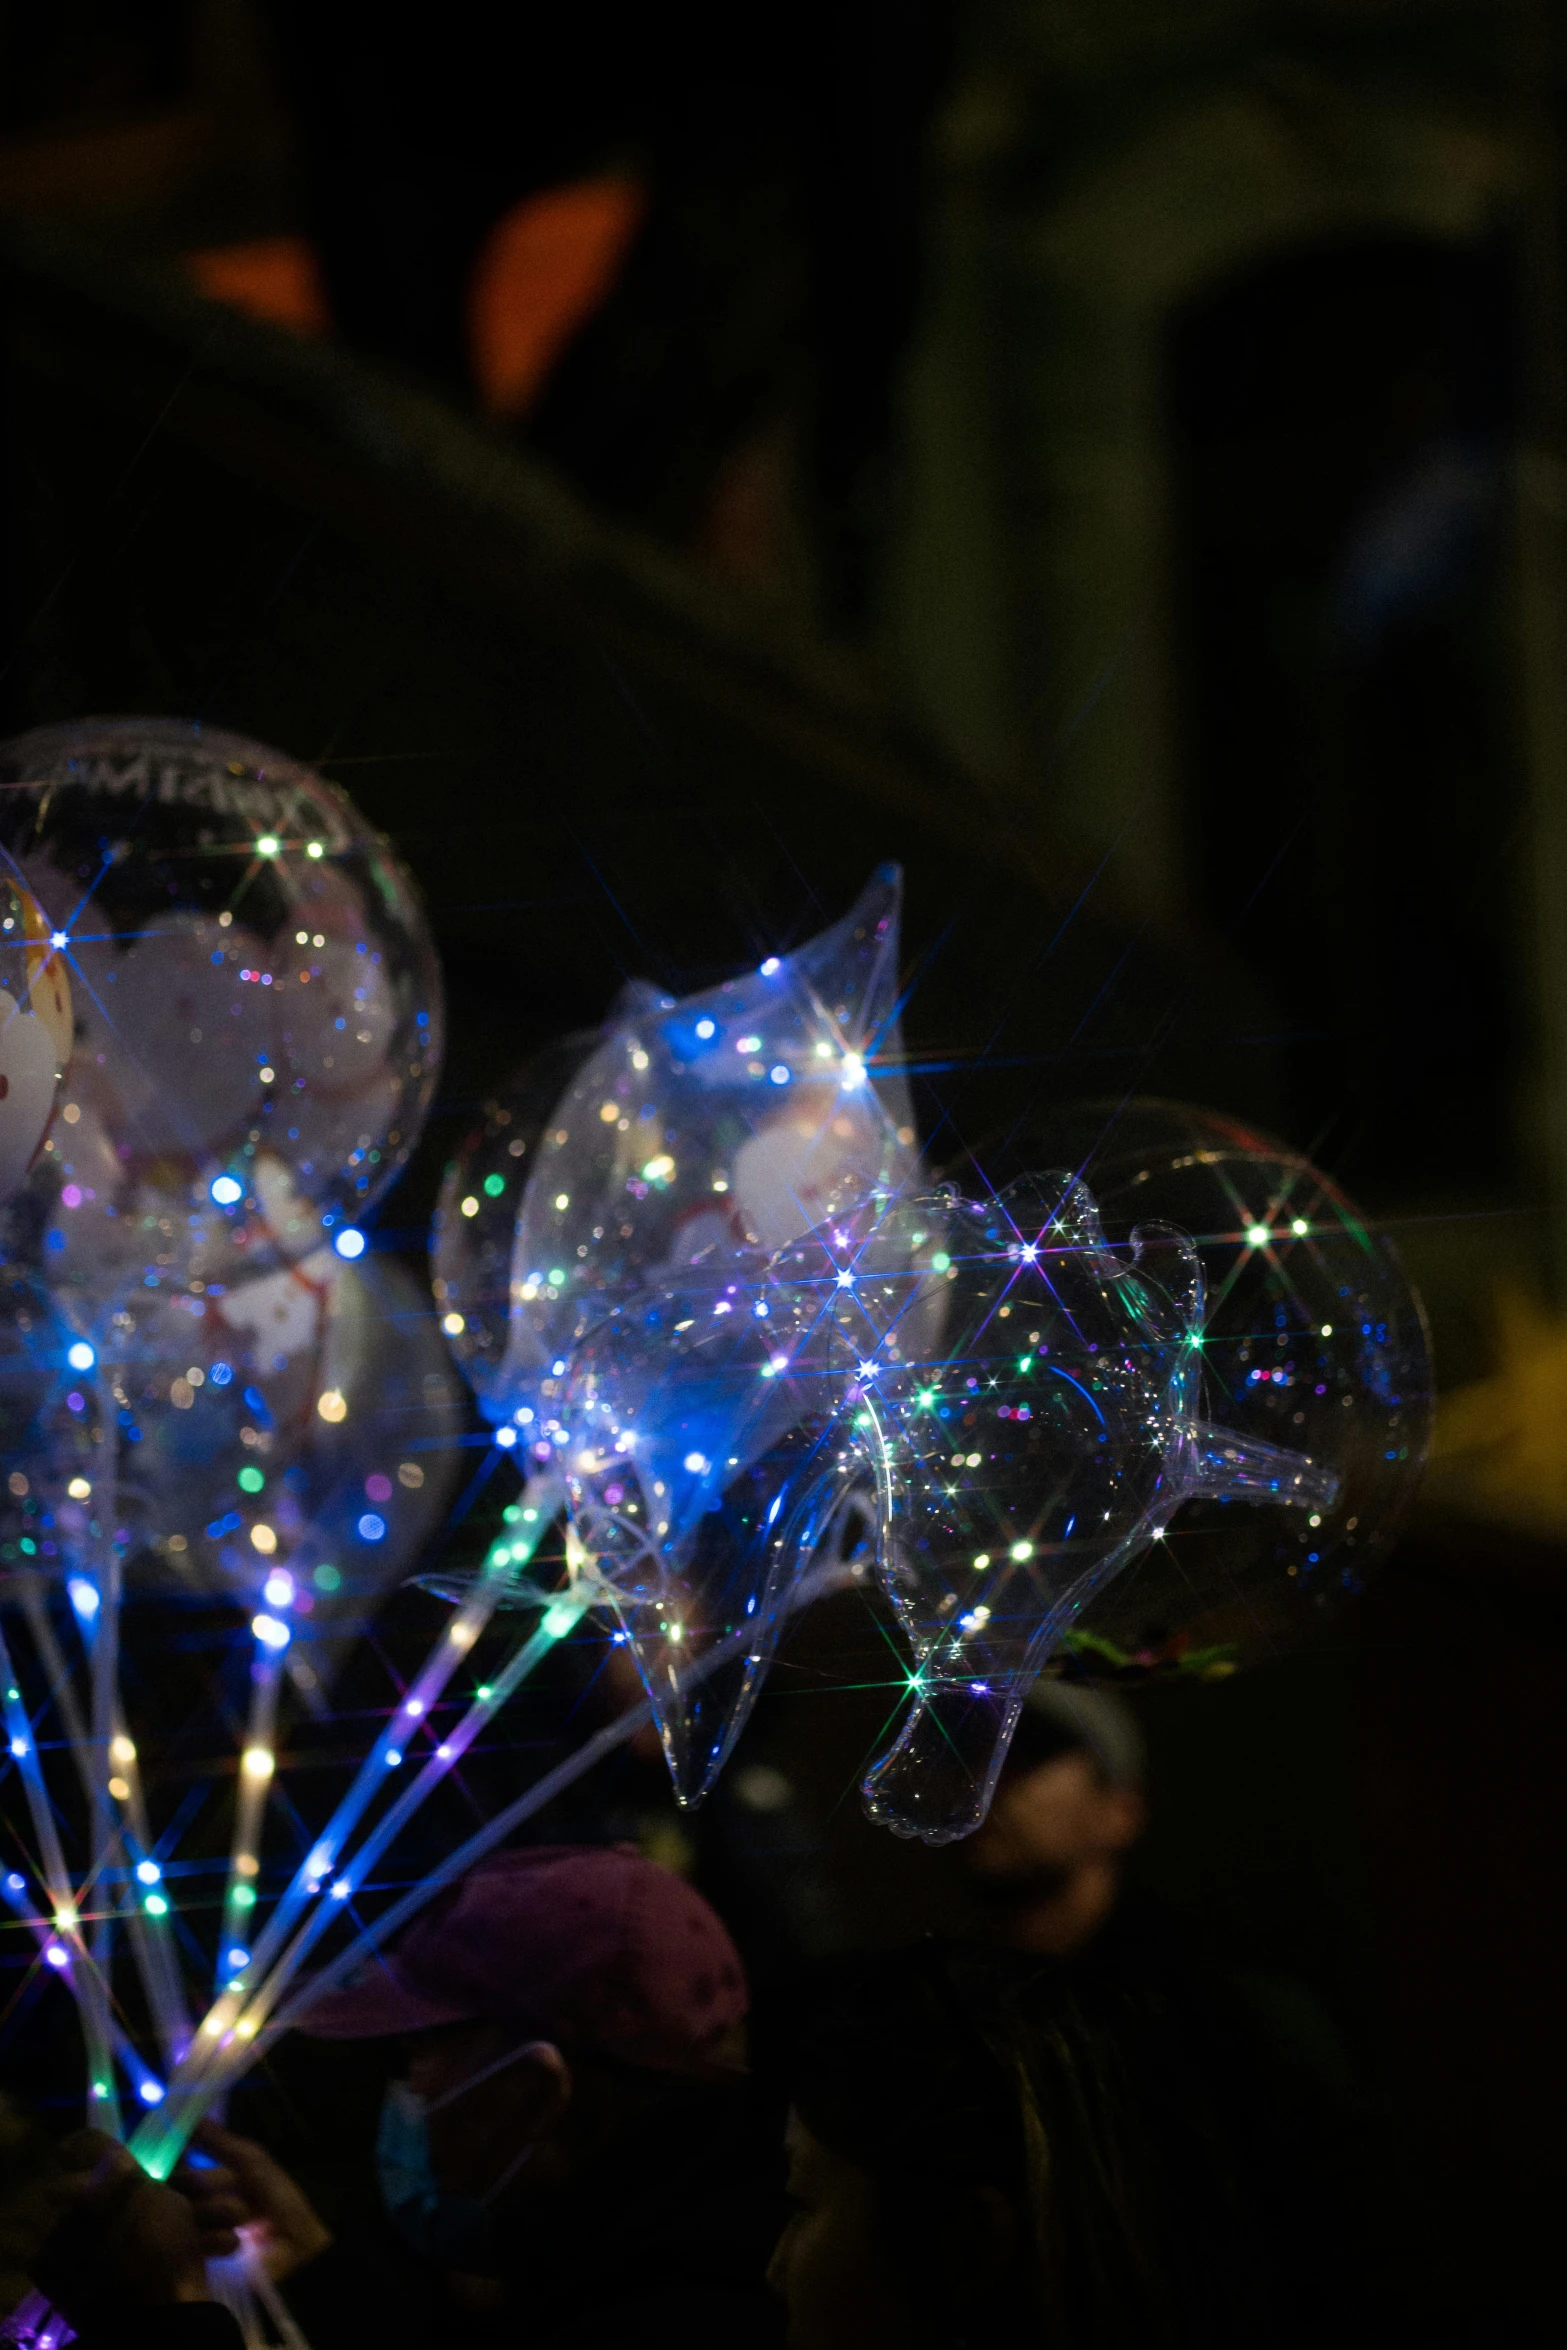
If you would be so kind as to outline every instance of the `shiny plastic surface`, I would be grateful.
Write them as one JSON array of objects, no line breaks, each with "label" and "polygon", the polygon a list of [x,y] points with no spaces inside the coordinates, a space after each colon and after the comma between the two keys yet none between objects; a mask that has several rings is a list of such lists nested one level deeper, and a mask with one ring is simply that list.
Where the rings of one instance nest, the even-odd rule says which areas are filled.
[{"label": "shiny plastic surface", "polygon": [[1070,1149],[1115,1240],[1149,1217],[1166,1218],[1191,1232],[1204,1273],[1203,1411],[1226,1428],[1308,1452],[1338,1479],[1338,1500],[1318,1513],[1255,1512],[1195,1499],[1167,1536],[1088,1606],[1072,1643],[1079,1665],[1115,1676],[1221,1674],[1294,1648],[1356,1596],[1396,1532],[1429,1452],[1434,1382],[1425,1318],[1390,1237],[1302,1154],[1234,1119],[1178,1102],[1139,1100],[1066,1113],[1047,1132]]},{"label": "shiny plastic surface", "polygon": [[501,1375],[508,1404],[536,1459],[549,1458],[548,1422],[558,1409],[573,1347],[609,1311],[678,1285],[691,1270],[744,1246],[766,1255],[875,1188],[905,1181],[915,1162],[913,1123],[896,1030],[900,875],[889,867],[873,878],[850,915],[788,956],[768,958],[752,973],[678,1002],[639,984],[617,1006],[601,1042],[561,1097],[527,1181],[513,1246],[509,1346]]},{"label": "shiny plastic surface", "polygon": [[7,1214],[7,1255],[34,1264],[86,1320],[137,1287],[205,1292],[304,1257],[369,1209],[407,1157],[430,1097],[441,1051],[441,997],[435,957],[411,882],[341,791],[278,752],[189,722],[126,718],[43,729],[0,748],[0,851],[39,904],[67,973],[75,1042],[52,1130]]}]

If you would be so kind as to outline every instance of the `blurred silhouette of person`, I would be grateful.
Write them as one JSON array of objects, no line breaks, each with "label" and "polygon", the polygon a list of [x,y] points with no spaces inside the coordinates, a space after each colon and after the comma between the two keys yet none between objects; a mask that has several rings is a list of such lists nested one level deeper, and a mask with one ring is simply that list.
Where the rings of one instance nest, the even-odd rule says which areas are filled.
[{"label": "blurred silhouette of person", "polygon": [[790,2217],[769,2274],[788,2311],[787,2350],[947,2350],[1020,2341],[1069,2350],[1302,2343],[1310,2336],[1274,2258],[1265,2215],[1254,2198],[1254,2146],[1217,2096],[1201,2039],[1171,2035],[1155,2005],[1117,1985],[1077,1979],[1058,1961],[1015,1952],[934,1943],[839,1969],[807,2011],[790,2062]]},{"label": "blurred silhouette of person", "polygon": [[1125,1857],[1146,1827],[1146,1760],[1142,1736],[1129,1706],[1109,1692],[1062,1680],[1040,1679],[1027,1697],[989,1814],[980,1829],[961,1848],[962,1860],[995,1938],[1026,1951],[1064,1955],[1081,1950],[1108,1923],[1120,1894]]},{"label": "blurred silhouette of person", "polygon": [[526,415],[526,437],[602,511],[698,551],[712,533],[728,467],[762,436],[789,436],[830,618],[851,627],[864,617],[895,470],[895,383],[919,296],[922,156],[948,56],[952,0],[810,0],[764,22],[713,0],[676,0],[656,11],[613,0],[590,9],[491,6],[458,0],[437,11],[348,0],[268,0],[300,139],[313,221],[336,322],[353,341],[472,400],[475,392],[467,302],[487,238],[520,199],[607,171],[630,171],[645,190],[640,222],[608,297],[570,342]]}]

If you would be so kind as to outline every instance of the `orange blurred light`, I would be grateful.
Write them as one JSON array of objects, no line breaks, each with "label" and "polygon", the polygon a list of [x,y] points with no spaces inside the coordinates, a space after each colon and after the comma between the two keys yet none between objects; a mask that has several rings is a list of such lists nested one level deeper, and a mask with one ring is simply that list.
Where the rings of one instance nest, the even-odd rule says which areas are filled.
[{"label": "orange blurred light", "polygon": [[279,236],[187,254],[184,264],[204,296],[300,335],[328,334],[332,321],[316,253],[309,239],[293,236]]},{"label": "orange blurred light", "polygon": [[645,191],[635,179],[610,174],[548,191],[519,203],[497,223],[478,259],[470,291],[469,322],[472,367],[481,405],[494,418],[513,419],[525,413],[565,345],[608,295],[644,213]]}]

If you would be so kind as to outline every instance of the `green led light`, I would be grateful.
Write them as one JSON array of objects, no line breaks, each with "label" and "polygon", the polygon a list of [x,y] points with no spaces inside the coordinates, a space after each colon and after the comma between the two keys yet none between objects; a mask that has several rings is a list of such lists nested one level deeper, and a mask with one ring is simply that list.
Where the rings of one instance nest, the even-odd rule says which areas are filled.
[{"label": "green led light", "polygon": [[949,1255],[945,1252],[937,1251],[931,1258],[932,1269],[940,1273],[944,1273],[950,1268],[951,1260]]},{"label": "green led light", "polygon": [[493,1689],[489,1684],[478,1687],[475,1694],[478,1701],[487,1703],[493,1696]]},{"label": "green led light", "polygon": [[541,1620],[540,1629],[544,1636],[553,1640],[558,1640],[566,1635],[575,1625],[583,1611],[575,1602],[557,1602],[546,1611]]},{"label": "green led light", "polygon": [[504,1508],[502,1513],[504,1522],[509,1525],[517,1523],[521,1513],[517,1504],[509,1504]]},{"label": "green led light", "polygon": [[312,1580],[319,1590],[329,1593],[337,1591],[340,1587],[342,1579],[339,1571],[333,1565],[324,1564],[314,1568]]},{"label": "green led light", "polygon": [[239,1884],[234,1888],[232,1896],[233,1905],[237,1908],[246,1909],[254,1906],[256,1899],[255,1889],[247,1884]]},{"label": "green led light", "polygon": [[150,1893],[144,1899],[143,1906],[148,1915],[158,1917],[168,1914],[168,1901],[158,1893]]},{"label": "green led light", "polygon": [[237,1483],[244,1492],[254,1494],[261,1492],[265,1484],[264,1473],[252,1465],[247,1465],[237,1473]]},{"label": "green led light", "polygon": [[501,1174],[492,1172],[484,1180],[483,1189],[490,1198],[499,1198],[505,1190],[505,1179]]},{"label": "green led light", "polygon": [[1031,1355],[1026,1355],[1019,1360],[1019,1371],[1025,1373],[1031,1368],[1032,1359]]}]

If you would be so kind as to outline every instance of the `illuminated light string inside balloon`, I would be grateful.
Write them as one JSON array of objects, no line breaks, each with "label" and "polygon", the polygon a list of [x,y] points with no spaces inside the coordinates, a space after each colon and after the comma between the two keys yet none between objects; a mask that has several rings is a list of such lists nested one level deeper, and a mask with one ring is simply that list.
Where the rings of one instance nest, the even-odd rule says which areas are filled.
[{"label": "illuminated light string inside balloon", "polygon": [[[597,1596],[590,1587],[562,1593],[547,1606],[537,1628],[478,1694],[458,1724],[446,1733],[415,1779],[347,1859],[342,1860],[313,1911],[308,1913],[263,1983],[250,1991],[234,2029],[239,2040],[252,2039],[284,1996],[315,1944],[338,1922],[344,1908],[363,1887],[371,1871],[430,1794],[546,1654],[575,1627]],[[240,1979],[226,1986],[231,1993],[245,1993],[247,1985]],[[182,2078],[176,2085],[183,2093],[190,2085]]]},{"label": "illuminated light string inside balloon", "polygon": [[[173,1935],[173,1919],[166,1895],[148,1889],[139,1901],[133,1898],[127,1929],[164,2062],[173,2063],[189,2043],[190,2027]],[[138,1751],[120,1716],[109,1746],[109,1793],[129,1825],[128,1837],[121,1822],[95,1869],[97,1876],[127,1878],[135,1855],[135,1879],[143,1888],[156,1886],[162,1874],[150,1857],[153,1844],[141,1779]],[[71,1670],[54,1633],[39,1577],[28,1576],[20,1593],[23,1615],[47,1684],[47,1703],[56,1707],[88,1801],[92,1790],[90,1743],[77,1701]],[[97,1593],[92,1589],[93,1608],[73,1610],[84,1638],[90,1642],[97,1613]]]},{"label": "illuminated light string inside balloon", "polygon": [[87,2056],[89,2116],[118,2135],[119,2109],[112,2055],[111,2002],[95,1951],[83,1929],[79,1895],[67,1868],[56,1816],[42,1771],[34,1728],[28,1715],[4,1633],[0,1630],[0,1705],[10,1756],[19,1769],[36,1842],[38,1871],[47,1902],[54,1944],[72,1959],[72,1984],[80,2013]]},{"label": "illuminated light string inside balloon", "polygon": [[[230,1943],[222,1956],[236,1959],[211,2009],[196,2028],[188,2055],[170,2080],[170,2116],[185,2108],[204,2083],[231,2063],[230,2048],[251,2038],[320,1935],[340,1920],[363,1875],[470,1747],[474,1738],[550,1649],[574,1627],[594,1598],[591,1585],[552,1597],[536,1630],[477,1696],[357,1852],[349,1847],[355,1830],[386,1790],[454,1673],[469,1655],[499,1601],[514,1591],[519,1567],[526,1564],[561,1507],[562,1488],[547,1478],[529,1488],[528,1508],[493,1550],[477,1589],[455,1615],[372,1746],[347,1793],[310,1848],[259,1935]],[[241,1774],[255,1789],[243,1828],[236,1830],[231,1880],[257,1856],[262,1811],[275,1774],[275,1751],[257,1735],[242,1757]],[[252,1727],[261,1720],[253,1705]]]},{"label": "illuminated light string inside balloon", "polygon": [[[167,2097],[130,2138],[131,2150],[154,2177],[168,2177],[204,2112],[304,2016],[310,2000],[338,1983],[412,1919],[426,1903],[650,1722],[653,1710],[645,1697],[631,1706],[500,1811],[370,1923],[363,1926],[312,1976],[304,1994],[291,2002],[230,1998],[220,2002],[203,2024],[200,2038],[212,2044],[212,2056],[199,2071],[193,2061],[169,2082]],[[800,1578],[785,1604],[791,1613],[858,1579],[852,1569],[836,1563]],[[719,1642],[684,1668],[682,1678],[692,1689],[744,1653],[749,1634],[742,1630]]]}]

